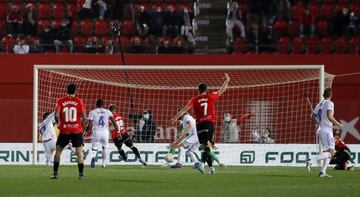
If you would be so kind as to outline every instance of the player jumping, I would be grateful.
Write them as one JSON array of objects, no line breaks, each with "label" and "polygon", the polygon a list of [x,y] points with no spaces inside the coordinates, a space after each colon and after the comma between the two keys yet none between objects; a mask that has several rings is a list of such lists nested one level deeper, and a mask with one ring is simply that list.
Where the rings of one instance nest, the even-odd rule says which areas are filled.
[{"label": "player jumping", "polygon": [[91,111],[90,111],[88,119],[89,119],[89,124],[87,130],[92,129],[93,133],[92,144],[92,149],[91,153],[92,157],[91,162],[91,168],[95,168],[96,158],[97,153],[100,143],[102,146],[102,167],[105,168],[106,164],[108,144],[109,140],[109,119],[115,126],[117,136],[120,136],[120,131],[118,126],[115,122],[112,112],[108,110],[103,108],[105,103],[102,99],[97,99],[96,102],[96,106],[97,108]]},{"label": "player jumping", "polygon": [[[112,112],[117,126],[119,127],[120,131],[120,138],[118,135],[116,130],[115,129],[111,129],[112,135],[113,140],[115,145],[117,148],[120,155],[124,161],[127,161],[127,157],[123,149],[122,150],[122,145],[123,143],[132,150],[135,155],[139,160],[139,162],[143,164],[145,166],[147,165],[145,161],[142,159],[138,150],[133,144],[133,143],[126,131],[124,123],[122,118],[116,111],[117,108],[115,104],[110,104],[109,107],[110,112]],[[111,124],[112,128],[114,124]]]},{"label": "player jumping", "polygon": [[199,94],[191,98],[187,105],[179,111],[175,117],[171,119],[171,123],[175,124],[176,120],[183,116],[183,115],[193,107],[196,118],[198,136],[200,143],[205,147],[204,151],[202,155],[202,162],[205,163],[206,161],[210,169],[210,173],[213,174],[215,173],[215,168],[213,167],[212,160],[210,155],[211,149],[213,143],[214,125],[216,121],[215,110],[215,103],[226,90],[229,82],[230,78],[226,72],[225,75],[225,80],[221,88],[217,92],[207,93],[207,85],[203,83],[198,86]]},{"label": "player jumping", "polygon": [[315,108],[311,117],[314,122],[318,123],[317,136],[318,134],[319,139],[324,151],[319,154],[306,162],[306,167],[310,173],[310,167],[314,164],[323,159],[323,164],[319,173],[319,177],[331,177],[330,175],[326,174],[326,170],[329,164],[331,157],[335,155],[335,144],[333,134],[333,124],[342,130],[343,125],[337,121],[334,117],[334,104],[331,100],[332,92],[330,88],[326,88],[323,94],[324,100],[319,103]]},{"label": "player jumping", "polygon": [[39,132],[42,137],[42,142],[44,147],[44,151],[46,159],[46,164],[47,166],[51,166],[53,155],[56,149],[56,134],[54,126],[55,122],[54,115],[54,113],[51,113],[47,112],[43,114],[43,122],[40,123],[39,128]]},{"label": "player jumping", "polygon": [[65,146],[69,144],[71,139],[72,144],[76,149],[77,160],[78,162],[79,179],[83,179],[85,178],[83,173],[84,165],[82,145],[83,143],[83,127],[87,123],[86,116],[85,108],[82,99],[75,96],[76,92],[76,84],[71,84],[67,86],[67,93],[68,95],[57,100],[55,110],[55,114],[54,118],[59,124],[59,134],[56,145],[56,152],[54,158],[53,175],[50,179],[58,179],[58,171],[60,160],[61,154]]}]

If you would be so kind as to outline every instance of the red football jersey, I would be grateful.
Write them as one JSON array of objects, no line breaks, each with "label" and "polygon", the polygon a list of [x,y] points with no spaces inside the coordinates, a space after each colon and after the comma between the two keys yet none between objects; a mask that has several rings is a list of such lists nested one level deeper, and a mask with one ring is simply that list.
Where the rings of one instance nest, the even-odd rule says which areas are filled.
[{"label": "red football jersey", "polygon": [[[121,135],[123,136],[126,132],[125,126],[122,118],[118,113],[114,112],[113,115],[114,119],[118,126],[120,130]],[[111,132],[112,132],[112,138],[115,139],[117,138],[117,131],[115,127]],[[111,125],[111,120],[110,123]]]},{"label": "red football jersey", "polygon": [[220,95],[218,92],[211,92],[213,93],[208,93],[204,95],[198,95],[192,98],[189,102],[189,106],[194,109],[194,111],[196,119],[197,124],[205,121],[212,122],[216,122],[215,109],[215,101],[219,99]]},{"label": "red football jersey", "polygon": [[343,150],[347,148],[348,148],[344,141],[339,138],[337,144],[336,142],[335,149],[338,150]]},{"label": "red football jersey", "polygon": [[81,122],[81,113],[85,113],[85,108],[82,99],[75,97],[70,96],[66,96],[59,99],[58,100],[56,104],[56,109],[60,111],[59,123],[59,127],[60,133],[66,133],[64,134],[73,133],[83,133],[83,130]]}]

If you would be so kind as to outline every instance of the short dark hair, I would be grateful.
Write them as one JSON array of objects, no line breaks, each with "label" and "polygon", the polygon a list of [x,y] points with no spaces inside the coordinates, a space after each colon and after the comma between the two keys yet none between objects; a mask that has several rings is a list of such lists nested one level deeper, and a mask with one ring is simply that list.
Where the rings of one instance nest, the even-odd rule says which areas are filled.
[{"label": "short dark hair", "polygon": [[206,91],[207,89],[207,85],[204,83],[200,83],[202,84],[199,84],[198,88],[200,93],[202,93]]},{"label": "short dark hair", "polygon": [[117,108],[115,104],[110,104],[108,108],[111,112],[115,111],[116,109]]},{"label": "short dark hair", "polygon": [[50,112],[45,112],[43,115],[43,120],[45,120],[50,114]]},{"label": "short dark hair", "polygon": [[331,88],[326,88],[324,91],[323,96],[324,98],[328,98],[332,96],[332,92]]},{"label": "short dark hair", "polygon": [[96,107],[99,107],[97,108],[102,107],[104,106],[104,100],[100,99],[97,99],[96,102]]},{"label": "short dark hair", "polygon": [[70,94],[75,94],[76,90],[77,89],[75,84],[69,84],[67,88],[67,93]]}]

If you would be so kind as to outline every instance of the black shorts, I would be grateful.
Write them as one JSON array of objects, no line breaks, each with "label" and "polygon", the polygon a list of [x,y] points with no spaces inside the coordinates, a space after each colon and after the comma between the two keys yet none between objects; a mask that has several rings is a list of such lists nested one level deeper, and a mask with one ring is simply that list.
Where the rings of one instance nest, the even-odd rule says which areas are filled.
[{"label": "black shorts", "polygon": [[58,137],[56,145],[61,147],[63,148],[67,145],[68,145],[71,140],[71,142],[73,147],[81,147],[83,143],[83,135],[81,134],[66,134],[60,133]]},{"label": "black shorts", "polygon": [[213,139],[214,129],[214,123],[210,122],[202,122],[196,125],[197,129],[198,136],[200,144],[202,144],[206,146],[208,141],[212,143],[212,144],[214,143]]},{"label": "black shorts", "polygon": [[131,139],[130,139],[128,134],[126,133],[125,133],[120,140],[116,138],[117,139],[113,139],[114,143],[116,147],[121,148],[121,147],[124,142],[127,147],[131,147],[133,144]]}]

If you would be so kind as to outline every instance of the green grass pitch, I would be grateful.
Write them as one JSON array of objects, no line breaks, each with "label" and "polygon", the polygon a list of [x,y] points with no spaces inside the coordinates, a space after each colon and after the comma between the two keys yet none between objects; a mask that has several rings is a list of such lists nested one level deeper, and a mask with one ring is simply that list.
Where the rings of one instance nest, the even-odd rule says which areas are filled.
[{"label": "green grass pitch", "polygon": [[217,174],[213,175],[202,175],[189,167],[178,169],[173,169],[157,166],[109,166],[103,169],[99,167],[92,169],[87,166],[85,169],[86,180],[77,180],[77,166],[60,166],[58,180],[50,180],[49,178],[52,173],[52,168],[48,168],[43,166],[0,166],[0,196],[84,196],[88,197],[95,196],[109,196],[113,197],[118,196],[133,197],[142,196],[158,197],[165,196],[172,197],[179,196],[183,197],[202,196],[209,197],[213,196],[228,197],[235,197],[239,196],[244,197],[254,196],[275,197],[296,197],[301,196],[308,197],[312,196],[321,197],[329,197],[333,196],[340,197],[360,197],[360,171],[335,171],[329,168],[328,173],[334,176],[331,178],[318,178],[318,168],[313,168],[311,173],[308,173],[305,168],[293,167],[227,167],[223,168],[217,167]]}]

